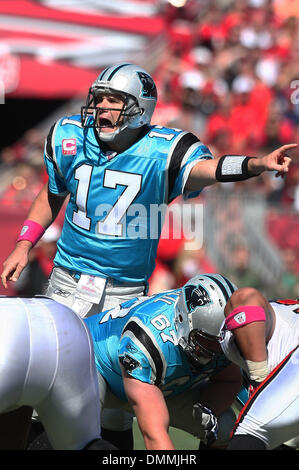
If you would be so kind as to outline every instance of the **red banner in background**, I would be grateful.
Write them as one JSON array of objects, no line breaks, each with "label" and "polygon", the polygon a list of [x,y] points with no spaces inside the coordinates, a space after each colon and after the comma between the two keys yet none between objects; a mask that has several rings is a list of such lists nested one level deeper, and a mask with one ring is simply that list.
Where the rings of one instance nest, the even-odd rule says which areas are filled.
[{"label": "red banner in background", "polygon": [[51,98],[60,99],[70,99],[79,96],[85,97],[86,93],[90,85],[95,79],[99,72],[94,70],[79,68],[70,64],[57,62],[48,64],[36,60],[30,57],[22,57],[20,60],[19,73],[16,89],[7,96],[14,98],[40,98],[47,99]]},{"label": "red banner in background", "polygon": [[[148,48],[152,41],[163,33],[164,26],[163,19],[153,13],[148,13],[143,2],[123,0],[119,2],[119,13],[113,15],[103,6],[101,10],[84,5],[84,2],[55,2],[53,8],[51,2],[38,2],[26,0],[0,1],[0,80],[3,84],[6,97],[57,98],[67,99],[76,96],[85,96],[86,90],[102,68],[112,63],[148,58]],[[129,6],[137,7],[135,14],[125,13]],[[155,1],[146,3],[154,5]]]}]

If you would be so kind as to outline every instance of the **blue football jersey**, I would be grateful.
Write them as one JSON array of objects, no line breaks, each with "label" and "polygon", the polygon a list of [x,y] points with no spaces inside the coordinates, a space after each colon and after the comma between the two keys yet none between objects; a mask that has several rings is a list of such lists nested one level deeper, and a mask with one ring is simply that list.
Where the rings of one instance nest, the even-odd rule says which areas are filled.
[{"label": "blue football jersey", "polygon": [[106,151],[93,128],[82,128],[79,115],[61,118],[51,129],[45,143],[45,162],[49,178],[49,188],[51,193],[59,195],[70,195],[61,236],[58,242],[54,264],[76,272],[108,277],[121,281],[141,283],[147,281],[154,269],[157,249],[163,223],[161,215],[164,210],[158,211],[181,194],[189,198],[197,196],[201,191],[188,193],[183,190],[192,166],[202,159],[211,159],[212,155],[208,148],[200,142],[196,136],[188,132],[156,126],[147,127],[141,137],[128,149],[122,153],[116,154]]},{"label": "blue football jersey", "polygon": [[163,392],[164,396],[173,396],[183,392],[203,380],[214,375],[230,364],[222,352],[217,353],[211,361],[195,371],[190,365],[185,354],[177,344],[176,328],[174,323],[175,303],[180,293],[180,288],[148,297],[129,300],[118,307],[84,319],[93,339],[96,365],[99,371],[106,380],[113,393],[121,399],[126,400],[123,384],[120,363],[124,366],[129,374],[138,380],[158,386]]}]

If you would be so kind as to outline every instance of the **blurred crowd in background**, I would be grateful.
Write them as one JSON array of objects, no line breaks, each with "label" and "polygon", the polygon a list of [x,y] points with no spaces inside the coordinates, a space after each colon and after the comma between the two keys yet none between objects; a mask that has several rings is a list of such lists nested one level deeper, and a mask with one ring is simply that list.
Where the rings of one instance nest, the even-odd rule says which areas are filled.
[{"label": "blurred crowd in background", "polygon": [[[164,51],[152,72],[159,91],[159,100],[153,119],[153,123],[192,131],[207,145],[216,157],[225,154],[239,154],[251,156],[259,156],[270,152],[283,144],[299,142],[299,0],[188,0],[180,7],[174,6],[175,2],[159,2],[160,13],[164,15],[166,35]],[[225,185],[220,184],[203,192],[198,201],[203,202],[212,191],[219,195],[229,192],[237,195],[243,192],[250,191],[265,201],[268,207],[266,223],[269,237],[280,252],[284,269],[277,290],[279,296],[293,298],[299,297],[299,160],[296,159],[285,179],[277,178],[271,173],[240,183]],[[28,129],[21,140],[1,151],[0,170],[1,205],[9,207],[24,207],[24,214],[47,179],[42,158],[46,132],[38,128]],[[204,246],[196,250],[185,250],[184,238],[172,240],[162,239],[159,245],[157,267],[150,281],[150,293],[181,285],[196,272],[218,272],[219,268],[212,260]],[[240,242],[235,245],[226,274],[239,286],[248,285],[261,288],[263,281],[249,267],[250,251],[246,244]],[[30,268],[40,283],[49,273],[60,229],[58,223],[33,250]],[[16,286],[16,293],[32,295],[32,282],[26,282],[25,273]]]}]

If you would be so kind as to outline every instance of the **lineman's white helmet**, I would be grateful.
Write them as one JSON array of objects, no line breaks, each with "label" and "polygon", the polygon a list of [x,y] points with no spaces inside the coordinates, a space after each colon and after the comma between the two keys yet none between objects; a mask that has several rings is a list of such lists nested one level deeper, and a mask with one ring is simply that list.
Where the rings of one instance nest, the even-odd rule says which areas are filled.
[{"label": "lineman's white helmet", "polygon": [[221,327],[224,320],[224,309],[227,302],[231,295],[237,288],[233,283],[223,276],[218,274],[205,274],[198,275],[189,280],[183,287],[175,307],[175,321],[177,332],[178,343],[195,365],[205,364],[214,357],[213,344],[219,341],[219,336]]}]

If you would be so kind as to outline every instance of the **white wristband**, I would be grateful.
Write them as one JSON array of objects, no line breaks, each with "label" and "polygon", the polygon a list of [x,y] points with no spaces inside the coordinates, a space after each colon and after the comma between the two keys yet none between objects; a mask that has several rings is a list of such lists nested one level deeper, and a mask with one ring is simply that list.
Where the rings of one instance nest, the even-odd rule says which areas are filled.
[{"label": "white wristband", "polygon": [[251,380],[257,382],[261,382],[266,378],[269,373],[268,367],[267,360],[259,362],[251,361],[246,359],[246,363],[249,371],[249,376]]}]

